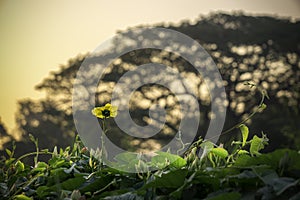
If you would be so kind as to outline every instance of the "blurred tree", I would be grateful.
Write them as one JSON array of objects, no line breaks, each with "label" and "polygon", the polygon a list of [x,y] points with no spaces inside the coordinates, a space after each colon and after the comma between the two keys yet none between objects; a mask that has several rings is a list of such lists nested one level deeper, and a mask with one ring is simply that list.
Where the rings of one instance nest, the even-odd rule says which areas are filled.
[{"label": "blurred tree", "polygon": [[7,142],[11,140],[11,137],[8,133],[5,127],[5,126],[1,120],[1,116],[0,118],[0,150],[3,150],[3,145]]},{"label": "blurred tree", "polygon": [[38,138],[39,138],[39,144],[41,148],[50,148],[49,144],[64,147],[71,144],[75,135],[75,130],[72,124],[72,115],[67,113],[63,110],[58,109],[57,102],[50,99],[46,99],[35,102],[31,100],[24,100],[19,103],[19,110],[20,114],[16,116],[17,123],[23,132],[23,136],[29,133]]},{"label": "blurred tree", "polygon": [[[212,57],[217,65],[223,78],[228,100],[228,107],[225,129],[229,128],[243,118],[247,117],[257,104],[260,98],[260,91],[251,89],[243,84],[249,81],[268,91],[270,99],[266,101],[267,109],[263,114],[257,115],[249,121],[250,131],[254,134],[263,131],[270,137],[270,144],[268,151],[278,147],[286,147],[299,148],[300,141],[296,138],[300,133],[299,115],[300,95],[300,63],[299,59],[300,47],[300,21],[294,22],[289,19],[282,19],[271,17],[246,16],[241,13],[236,13],[232,15],[216,13],[206,16],[201,16],[197,23],[182,22],[179,26],[163,25],[158,26],[175,30],[183,33],[198,41]],[[65,146],[71,143],[76,130],[74,126],[72,114],[72,90],[75,76],[84,59],[87,55],[81,56],[71,60],[66,66],[61,66],[60,70],[52,73],[40,84],[35,88],[46,92],[46,98],[38,101],[27,99],[19,102],[19,111],[16,118],[19,129],[25,134],[31,133],[39,138],[42,147],[46,148],[55,145]],[[158,63],[170,66],[193,82],[195,90],[199,92],[197,97],[201,110],[200,128],[197,134],[202,135],[207,128],[210,118],[210,101],[200,92],[203,88],[203,78],[194,70],[192,66],[181,57],[165,51],[149,49],[139,49],[123,55],[108,67],[98,86],[96,96],[96,105],[102,105],[111,100],[112,89],[123,74],[142,64],[153,63]],[[178,103],[174,94],[168,88],[148,84],[135,91],[131,100],[130,110],[135,122],[141,125],[146,125],[149,121],[149,107],[155,103],[163,105],[168,109],[169,120],[161,133],[151,138],[151,140],[139,139],[126,135],[112,124],[113,140],[117,144],[127,146],[129,140],[133,149],[154,145],[157,140],[167,142],[173,136],[178,124],[180,117],[175,115]],[[123,48],[124,41],[133,41],[135,46],[142,42],[152,42],[145,38],[139,38],[130,29],[120,33],[121,37],[115,41],[119,48]],[[108,59],[111,55],[110,51],[104,55],[90,58],[95,59],[95,63],[90,63],[89,70],[84,75],[87,80],[85,84],[88,88],[93,86],[93,82],[89,82],[94,75],[96,59]],[[92,106],[91,100],[87,94],[86,102]],[[226,142],[229,138],[224,136],[221,141]],[[134,81],[141,81],[142,76]],[[172,40],[166,35],[166,40]]]},{"label": "blurred tree", "polygon": [[23,153],[34,150],[34,145],[29,141],[28,134],[30,133],[39,140],[39,146],[42,150],[44,148],[53,149],[54,146],[65,147],[73,143],[76,130],[73,121],[71,106],[72,106],[72,99],[71,95],[72,91],[72,84],[77,71],[83,59],[83,56],[79,56],[75,59],[71,59],[66,67],[62,65],[59,72],[53,72],[40,84],[35,87],[38,90],[46,92],[46,97],[37,101],[29,99],[20,100],[18,104],[19,106],[18,112],[16,115],[16,122],[19,131],[23,137],[23,144],[20,146],[27,147],[23,149]]}]

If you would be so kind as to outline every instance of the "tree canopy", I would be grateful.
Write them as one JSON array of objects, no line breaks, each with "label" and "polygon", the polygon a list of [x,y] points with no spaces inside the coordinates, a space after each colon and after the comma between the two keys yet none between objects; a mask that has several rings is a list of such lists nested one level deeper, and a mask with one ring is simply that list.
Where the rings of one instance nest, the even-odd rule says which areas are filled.
[{"label": "tree canopy", "polygon": [[[256,133],[263,131],[267,134],[271,142],[267,150],[271,150],[278,147],[288,147],[299,148],[300,142],[297,137],[300,133],[299,115],[300,95],[300,63],[299,59],[300,47],[300,22],[269,16],[247,16],[242,13],[228,14],[214,13],[207,16],[201,16],[195,24],[185,20],[178,25],[172,25],[160,24],[155,26],[172,29],[185,34],[198,41],[212,57],[218,68],[223,79],[228,100],[227,116],[224,130],[229,128],[240,120],[246,118],[255,107],[260,99],[260,90],[265,90],[270,98],[266,100],[267,108],[263,114],[257,115],[248,122],[251,132]],[[53,72],[38,85],[35,89],[46,92],[46,98],[38,100],[27,99],[19,101],[19,109],[16,119],[17,124],[24,137],[23,144],[27,144],[25,137],[29,132],[39,139],[41,148],[51,148],[55,145],[66,146],[73,142],[72,138],[76,133],[72,113],[72,89],[77,71],[84,60],[88,55],[81,55],[69,60],[68,64],[60,67],[59,71]],[[97,87],[96,100],[96,105],[102,105],[111,100],[112,89],[122,75],[140,65],[150,63],[157,63],[167,65],[177,70],[185,77],[191,80],[193,87],[198,93],[197,99],[201,109],[200,127],[198,131],[199,136],[206,131],[210,117],[210,108],[211,102],[203,91],[204,84],[203,79],[191,66],[186,60],[179,56],[163,50],[147,49],[139,49],[123,55],[108,67],[107,71]],[[122,146],[130,146],[133,150],[137,148],[157,148],[157,141],[167,143],[176,131],[180,117],[174,115],[178,109],[178,102],[175,95],[167,88],[148,84],[135,91],[131,100],[130,111],[136,123],[143,125],[148,123],[150,106],[155,103],[163,104],[168,111],[166,124],[160,134],[149,139],[139,139],[128,136],[111,123],[112,130],[115,134],[112,140]],[[137,38],[132,31],[134,27],[120,32],[121,37],[115,41],[122,48],[122,41],[128,40],[134,41],[133,45],[138,45],[139,42],[147,42],[148,38]],[[91,65],[86,75],[86,81],[94,75],[95,66]],[[253,90],[243,84],[246,82],[252,82],[258,86],[259,90]],[[105,55],[95,56],[89,59],[104,59],[111,55],[108,51]],[[141,81],[143,77],[141,76],[134,81]],[[229,138],[225,137],[220,140],[224,142]],[[87,81],[86,86],[93,84]],[[130,145],[125,141],[133,141]],[[173,39],[166,36],[166,40]]]}]

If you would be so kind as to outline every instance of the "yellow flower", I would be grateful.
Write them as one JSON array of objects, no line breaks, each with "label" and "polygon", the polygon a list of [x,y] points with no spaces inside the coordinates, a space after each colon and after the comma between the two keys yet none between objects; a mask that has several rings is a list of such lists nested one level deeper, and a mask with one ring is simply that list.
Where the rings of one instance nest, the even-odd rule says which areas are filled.
[{"label": "yellow flower", "polygon": [[108,103],[104,106],[100,107],[96,107],[92,110],[92,114],[99,118],[103,119],[105,118],[116,117],[117,113],[117,106],[112,106],[112,105]]}]

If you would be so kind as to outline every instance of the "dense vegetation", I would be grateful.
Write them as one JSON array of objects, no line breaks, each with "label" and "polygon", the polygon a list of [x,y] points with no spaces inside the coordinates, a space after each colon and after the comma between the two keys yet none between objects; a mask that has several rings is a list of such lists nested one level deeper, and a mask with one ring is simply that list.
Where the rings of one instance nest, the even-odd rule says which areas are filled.
[{"label": "dense vegetation", "polygon": [[[7,156],[2,158],[0,162],[0,193],[3,199],[18,199],[22,200],[33,199],[70,199],[74,200],[91,199],[208,199],[212,200],[225,199],[295,199],[300,199],[300,152],[289,149],[278,149],[274,152],[262,154],[261,152],[269,142],[267,135],[263,133],[249,138],[249,129],[244,123],[256,114],[262,112],[267,106],[263,103],[267,92],[261,91],[262,99],[254,112],[250,116],[227,131],[223,135],[235,129],[239,129],[241,140],[233,141],[226,149],[223,144],[216,145],[209,140],[203,140],[201,137],[189,146],[182,156],[177,155],[167,152],[157,151],[150,156],[145,154],[126,151],[115,156],[112,162],[105,157],[105,145],[100,149],[89,149],[83,145],[78,135],[75,139],[73,146],[58,150],[55,146],[53,153],[46,150],[39,150],[38,141],[34,136],[30,135],[30,139],[36,145],[36,151],[25,154],[18,158],[14,158],[15,144],[11,149],[6,149]],[[104,120],[103,112],[98,111],[112,109],[112,105],[108,104],[93,110],[93,114]],[[34,167],[26,165],[22,160],[27,157],[34,157]],[[52,156],[47,162],[39,161],[39,156],[46,154]],[[116,106],[114,113],[107,115],[112,117],[116,116]],[[105,128],[103,133],[108,134]],[[182,143],[183,149],[186,144]]]},{"label": "dense vegetation", "polygon": [[[18,158],[14,158],[14,149],[10,150],[6,149],[8,157],[1,160],[0,181],[0,191],[1,199],[15,199],[19,200],[36,199],[70,199],[74,200],[93,199],[208,199],[212,200],[225,199],[231,200],[244,198],[249,199],[291,199],[295,200],[300,198],[300,152],[288,149],[278,149],[274,152],[263,154],[259,153],[269,141],[266,135],[256,136],[248,140],[249,132],[248,127],[242,124],[239,127],[242,137],[242,141],[234,141],[230,152],[221,146],[216,146],[211,142],[200,139],[191,146],[183,157],[165,152],[158,152],[148,161],[141,159],[141,155],[133,153],[123,153],[116,156],[115,161],[119,167],[135,167],[138,173],[128,173],[108,167],[95,155],[90,154],[77,137],[73,146],[51,152],[44,150],[33,152]],[[22,159],[30,155],[34,157],[35,161],[34,168],[23,163]],[[38,157],[43,154],[52,155],[48,162],[39,162]],[[199,148],[203,150],[200,158],[197,154]],[[37,146],[38,142],[32,135],[31,139]],[[150,170],[152,166],[156,170]]]}]

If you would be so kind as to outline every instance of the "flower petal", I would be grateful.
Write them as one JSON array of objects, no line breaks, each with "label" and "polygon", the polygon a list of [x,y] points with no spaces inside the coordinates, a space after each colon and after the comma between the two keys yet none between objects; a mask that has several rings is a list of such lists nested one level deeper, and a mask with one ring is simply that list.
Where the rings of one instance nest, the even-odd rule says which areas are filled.
[{"label": "flower petal", "polygon": [[104,117],[102,114],[102,112],[103,108],[101,107],[97,107],[92,110],[92,114],[99,118],[103,119]]},{"label": "flower petal", "polygon": [[[117,113],[117,108],[118,110],[117,106],[113,106],[109,103],[106,103],[108,104],[104,104],[106,105],[101,107],[96,107],[92,110],[92,114],[99,118],[103,119],[105,118],[116,117]],[[103,111],[105,111],[105,110],[109,111],[109,116],[107,116],[103,115]]]},{"label": "flower petal", "polygon": [[110,103],[108,103],[103,107],[106,109],[110,110],[112,106]]}]

